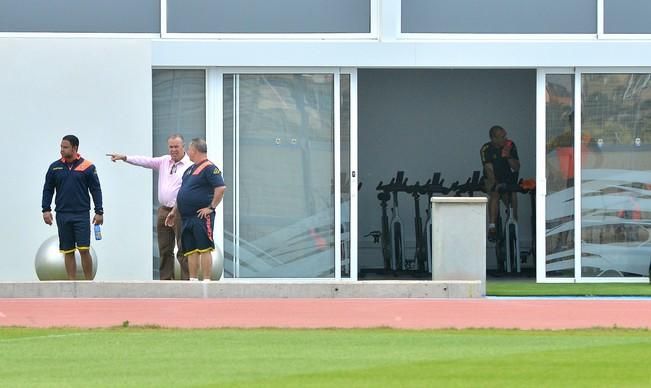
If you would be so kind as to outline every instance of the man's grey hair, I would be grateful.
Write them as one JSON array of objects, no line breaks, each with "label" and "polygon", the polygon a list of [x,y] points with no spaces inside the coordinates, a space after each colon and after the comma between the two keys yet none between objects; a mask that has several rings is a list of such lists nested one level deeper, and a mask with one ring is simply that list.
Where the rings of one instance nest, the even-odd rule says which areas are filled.
[{"label": "man's grey hair", "polygon": [[177,138],[181,140],[184,145],[184,137],[179,133],[174,133],[170,135],[169,135],[167,139],[168,141]]},{"label": "man's grey hair", "polygon": [[192,147],[197,151],[201,153],[207,153],[207,144],[205,140],[200,138],[193,138],[190,144],[191,148]]}]

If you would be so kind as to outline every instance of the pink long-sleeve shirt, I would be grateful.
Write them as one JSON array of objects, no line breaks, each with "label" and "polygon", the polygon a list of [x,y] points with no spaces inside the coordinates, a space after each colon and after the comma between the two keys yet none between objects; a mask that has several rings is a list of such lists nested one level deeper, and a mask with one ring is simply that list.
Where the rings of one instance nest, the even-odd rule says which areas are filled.
[{"label": "pink long-sleeve shirt", "polygon": [[126,163],[151,169],[158,172],[158,200],[160,205],[168,207],[172,207],[175,205],[178,192],[181,186],[183,173],[193,164],[186,153],[182,159],[175,163],[172,159],[170,155],[166,155],[158,157],[132,156],[127,156]]}]

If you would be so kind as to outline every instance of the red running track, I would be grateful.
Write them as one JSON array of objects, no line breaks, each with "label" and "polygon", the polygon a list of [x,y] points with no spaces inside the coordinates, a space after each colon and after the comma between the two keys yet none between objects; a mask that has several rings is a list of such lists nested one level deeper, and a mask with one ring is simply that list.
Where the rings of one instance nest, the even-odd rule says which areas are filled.
[{"label": "red running track", "polygon": [[388,327],[404,329],[477,328],[561,329],[601,327],[651,328],[651,300],[547,299],[384,299],[0,299],[0,326],[51,327],[81,327],[88,328],[117,326],[126,321],[131,325],[157,325],[165,327],[190,328],[236,327],[241,328],[272,327],[281,328],[355,328]]}]

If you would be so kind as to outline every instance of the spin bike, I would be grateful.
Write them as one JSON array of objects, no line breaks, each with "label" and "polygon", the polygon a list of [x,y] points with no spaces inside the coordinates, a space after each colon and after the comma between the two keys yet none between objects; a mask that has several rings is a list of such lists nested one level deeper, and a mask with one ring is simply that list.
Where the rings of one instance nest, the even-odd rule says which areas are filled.
[{"label": "spin bike", "polygon": [[[512,203],[513,194],[522,192],[521,186],[516,183],[507,184],[502,182],[496,186],[496,190],[499,195],[498,206],[498,213],[496,223],[496,240],[495,245],[496,253],[496,257],[503,271],[509,273],[515,271],[521,273],[519,229],[517,221],[514,215]],[[502,216],[501,204],[504,203],[504,220]]]},{"label": "spin bike", "polygon": [[[399,191],[404,191],[406,186],[407,179],[404,178],[404,171],[398,171],[395,178],[392,178],[388,184],[383,184],[382,180],[375,189],[381,192],[376,196],[380,201],[382,212],[381,224],[382,226],[382,231],[373,231],[366,235],[373,237],[375,243],[381,242],[382,253],[385,270],[396,272],[403,269],[404,263],[403,230],[402,221],[398,213],[398,202],[397,195]],[[389,200],[392,200],[391,213],[391,220],[389,220],[387,209]]]}]

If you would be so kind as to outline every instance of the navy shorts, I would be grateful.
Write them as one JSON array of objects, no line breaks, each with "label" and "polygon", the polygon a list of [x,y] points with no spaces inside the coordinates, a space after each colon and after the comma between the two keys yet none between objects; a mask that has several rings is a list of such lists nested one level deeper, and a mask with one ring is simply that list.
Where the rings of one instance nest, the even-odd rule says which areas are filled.
[{"label": "navy shorts", "polygon": [[69,253],[73,252],[77,249],[81,250],[90,248],[90,217],[88,212],[70,213],[66,212],[60,213],[56,213],[56,221],[58,229],[59,243],[59,250],[64,253]]},{"label": "navy shorts", "polygon": [[194,215],[195,216],[182,217],[181,242],[184,251],[183,253],[185,257],[195,253],[200,253],[212,251],[215,248],[213,236],[214,224],[214,213],[202,219]]}]

